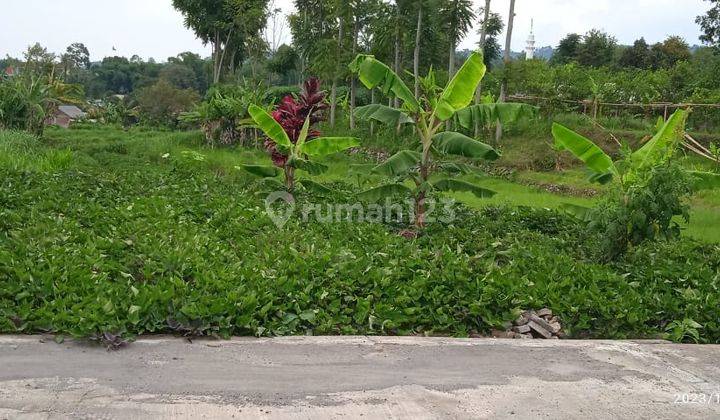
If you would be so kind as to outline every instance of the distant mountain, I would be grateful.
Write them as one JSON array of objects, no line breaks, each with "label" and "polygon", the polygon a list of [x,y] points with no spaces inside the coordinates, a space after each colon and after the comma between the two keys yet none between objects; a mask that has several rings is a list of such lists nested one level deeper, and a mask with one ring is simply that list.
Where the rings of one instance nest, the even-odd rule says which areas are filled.
[{"label": "distant mountain", "polygon": [[544,46],[546,47],[542,47],[537,50],[535,55],[537,58],[541,58],[546,60],[550,60],[554,54],[554,50],[553,47],[549,46]]}]

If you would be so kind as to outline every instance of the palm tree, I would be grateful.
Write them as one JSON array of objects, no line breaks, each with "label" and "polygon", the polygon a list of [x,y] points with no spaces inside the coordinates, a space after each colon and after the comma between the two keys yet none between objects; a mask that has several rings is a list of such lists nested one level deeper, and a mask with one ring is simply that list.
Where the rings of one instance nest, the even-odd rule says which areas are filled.
[{"label": "palm tree", "polygon": [[[512,37],[515,13],[515,0],[510,0],[510,9],[509,14],[506,40],[505,44],[504,61],[506,72],[511,60],[510,52],[511,48]],[[499,102],[505,102],[507,98],[507,74],[504,74],[502,81]],[[501,140],[502,134],[502,126],[500,122],[498,122],[496,132],[496,145]]]},{"label": "palm tree", "polygon": [[450,46],[449,53],[449,65],[448,69],[449,77],[452,78],[455,72],[456,58],[456,50],[458,42],[465,36],[472,25],[472,23],[476,16],[473,10],[473,2],[470,0],[449,0],[444,3],[440,12],[444,23],[447,27]]}]

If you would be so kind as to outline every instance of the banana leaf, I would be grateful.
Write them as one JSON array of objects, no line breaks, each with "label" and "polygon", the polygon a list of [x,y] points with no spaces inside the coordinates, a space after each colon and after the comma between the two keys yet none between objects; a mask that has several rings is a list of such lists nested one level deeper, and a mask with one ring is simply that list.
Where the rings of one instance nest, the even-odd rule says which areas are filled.
[{"label": "banana leaf", "polygon": [[320,163],[307,160],[299,158],[293,158],[289,164],[293,167],[305,171],[312,175],[320,175],[326,172],[329,168],[325,165]]},{"label": "banana leaf", "polygon": [[484,76],[486,71],[482,52],[473,52],[454,76],[445,89],[438,102],[435,110],[435,114],[439,120],[444,121],[448,120],[458,111],[468,106],[473,100],[477,87]]},{"label": "banana leaf", "polygon": [[409,124],[414,123],[413,119],[398,109],[392,108],[385,105],[377,104],[372,104],[363,107],[359,107],[354,111],[357,118],[365,121],[374,120],[393,127],[399,124]]},{"label": "banana leaf", "polygon": [[495,124],[498,120],[504,125],[512,124],[524,119],[531,119],[537,116],[539,108],[531,105],[520,103],[488,103],[484,104],[473,105],[458,111],[454,117],[454,121],[463,128],[472,129],[475,125],[484,126]]},{"label": "banana leaf", "polygon": [[432,184],[434,188],[440,191],[453,192],[469,192],[480,198],[490,198],[496,195],[496,192],[467,182],[453,179],[443,179]]},{"label": "banana leaf", "polygon": [[309,141],[299,146],[301,153],[314,157],[320,157],[329,155],[343,151],[360,145],[359,141],[355,138],[349,137],[321,137]]},{"label": "banana leaf", "polygon": [[375,174],[389,176],[403,176],[419,165],[422,158],[421,153],[407,150],[403,150],[389,158],[383,163],[373,168],[372,173]]},{"label": "banana leaf", "polygon": [[248,111],[255,122],[264,133],[279,146],[287,150],[292,149],[293,145],[290,140],[287,134],[279,123],[269,114],[263,109],[255,105],[250,105]]},{"label": "banana leaf", "polygon": [[676,151],[679,144],[682,140],[685,133],[685,126],[688,114],[687,111],[679,109],[665,122],[652,139],[632,154],[632,161],[642,167],[658,163],[672,156]]},{"label": "banana leaf", "polygon": [[350,63],[349,67],[352,72],[358,74],[359,79],[368,89],[372,89],[376,87],[380,88],[384,95],[388,96],[392,94],[402,100],[411,111],[416,112],[420,111],[420,105],[413,93],[405,84],[400,77],[396,74],[387,66],[371,55],[360,54]]},{"label": "banana leaf", "polygon": [[408,197],[412,195],[412,190],[403,184],[395,183],[393,184],[386,184],[359,193],[355,196],[360,200],[368,202],[378,202],[386,198],[395,197]]},{"label": "banana leaf", "polygon": [[554,123],[552,129],[552,133],[555,139],[556,148],[561,151],[566,150],[585,163],[593,174],[593,179],[605,181],[606,182],[619,174],[617,169],[611,158],[600,148],[590,140],[579,134],[559,124]]},{"label": "banana leaf", "polygon": [[483,159],[492,161],[496,160],[502,155],[490,146],[457,132],[443,132],[433,136],[433,145],[440,153],[460,156],[472,159]]}]

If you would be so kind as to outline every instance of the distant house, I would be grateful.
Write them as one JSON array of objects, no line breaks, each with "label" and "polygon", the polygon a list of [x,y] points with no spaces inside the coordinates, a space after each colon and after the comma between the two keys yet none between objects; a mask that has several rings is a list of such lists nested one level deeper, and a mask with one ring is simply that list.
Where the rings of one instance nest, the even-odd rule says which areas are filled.
[{"label": "distant house", "polygon": [[12,66],[8,66],[4,71],[4,74],[9,77],[12,76],[14,76],[18,74],[18,69]]},{"label": "distant house", "polygon": [[82,110],[77,107],[73,105],[60,105],[54,114],[46,120],[46,125],[52,125],[59,126],[65,128],[69,128],[72,122],[74,122],[85,117],[86,115]]}]

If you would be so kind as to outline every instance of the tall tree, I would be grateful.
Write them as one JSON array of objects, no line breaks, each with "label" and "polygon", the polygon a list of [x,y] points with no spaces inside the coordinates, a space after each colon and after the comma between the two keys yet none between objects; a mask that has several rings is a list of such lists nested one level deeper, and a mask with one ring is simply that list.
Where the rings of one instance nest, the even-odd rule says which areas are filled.
[{"label": "tall tree", "polygon": [[420,94],[420,74],[419,70],[420,66],[420,56],[421,42],[424,7],[424,0],[420,0],[415,2],[417,10],[417,21],[414,52],[413,57],[413,73],[415,81],[414,86],[414,92],[416,99]]},{"label": "tall tree", "polygon": [[[484,61],[487,68],[491,68],[493,62],[497,60],[501,57],[502,51],[498,40],[504,28],[504,23],[501,17],[498,13],[494,13],[490,11],[491,0],[485,0],[486,6],[479,11],[483,16],[481,24],[479,47],[483,52]],[[475,96],[475,105],[480,105],[482,97],[482,80],[478,85]],[[481,128],[481,124],[475,123],[475,137],[479,136]]]},{"label": "tall tree", "polygon": [[23,72],[36,76],[48,76],[52,77],[54,72],[57,57],[54,53],[48,52],[47,48],[44,47],[38,43],[29,46],[24,55],[24,62]]},{"label": "tall tree", "polygon": [[700,39],[707,44],[720,48],[720,0],[705,0],[712,4],[711,8],[705,15],[697,16],[696,23],[700,25],[703,32]]},{"label": "tall tree", "polygon": [[578,34],[573,33],[568,35],[561,40],[551,59],[551,64],[566,64],[577,60],[578,52],[582,43],[582,36]]},{"label": "tall tree", "polygon": [[[508,20],[507,33],[505,45],[504,57],[505,73],[502,80],[500,93],[499,102],[505,102],[507,99],[507,89],[508,77],[507,73],[511,62],[511,56],[510,56],[512,37],[514,24],[515,10],[515,0],[510,0],[510,8]],[[498,119],[496,131],[496,142],[498,144],[502,136],[502,125]]]},{"label": "tall tree", "polygon": [[632,68],[647,69],[650,65],[650,47],[643,37],[634,42],[633,46],[625,49],[622,53],[618,63],[621,67]]},{"label": "tall tree", "polygon": [[[372,34],[367,34],[366,31],[370,26],[374,22],[384,14],[385,10],[381,5],[385,3],[380,0],[351,0],[349,3],[351,15],[352,34],[351,39],[352,44],[351,51],[353,57],[357,55],[359,47],[361,49],[361,37],[366,40],[365,50],[371,50],[371,44],[374,42]],[[355,74],[350,74],[349,122],[351,130],[355,128],[356,117],[354,113],[357,99],[357,78]]]},{"label": "tall tree", "polygon": [[692,55],[688,44],[680,36],[672,36],[667,38],[664,42],[652,46],[650,59],[653,69],[670,68],[674,66],[679,62],[684,61],[689,61]]},{"label": "tall tree", "polygon": [[440,14],[443,23],[444,23],[450,46],[449,51],[449,60],[448,71],[450,79],[454,75],[455,71],[457,56],[456,49],[459,42],[467,33],[470,28],[475,17],[472,0],[448,0],[442,3]]},{"label": "tall tree", "polygon": [[583,36],[583,41],[580,45],[577,52],[577,60],[579,64],[590,67],[598,67],[607,66],[613,63],[615,51],[617,44],[616,39],[610,35],[600,30],[593,29]]},{"label": "tall tree", "polygon": [[335,44],[335,68],[332,81],[330,101],[330,117],[329,122],[331,127],[334,128],[336,121],[337,99],[337,88],[340,74],[345,67],[342,63],[342,53],[344,46],[344,40],[346,31],[346,27],[350,9],[347,1],[341,0],[337,0],[334,6],[335,10],[335,17],[337,21],[338,35]]},{"label": "tall tree", "polygon": [[213,82],[218,83],[225,68],[233,69],[242,54],[246,53],[249,42],[256,37],[260,37],[260,33],[266,25],[268,12],[267,8],[268,0],[173,0],[173,6],[184,15],[186,26],[193,30],[202,41],[212,45],[213,53]]}]

